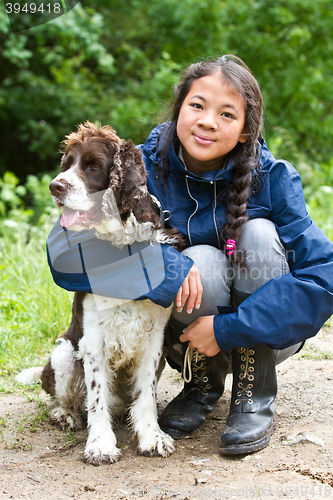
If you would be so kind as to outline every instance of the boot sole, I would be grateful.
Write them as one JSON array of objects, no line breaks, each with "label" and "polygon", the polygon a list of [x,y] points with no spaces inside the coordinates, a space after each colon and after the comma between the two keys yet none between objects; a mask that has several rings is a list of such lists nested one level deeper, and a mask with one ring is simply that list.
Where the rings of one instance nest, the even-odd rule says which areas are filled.
[{"label": "boot sole", "polygon": [[274,420],[270,426],[266,434],[260,439],[254,442],[248,443],[243,443],[232,445],[222,445],[220,448],[220,453],[223,455],[236,455],[247,454],[258,451],[268,446],[270,439],[271,434],[274,432],[276,426]]}]

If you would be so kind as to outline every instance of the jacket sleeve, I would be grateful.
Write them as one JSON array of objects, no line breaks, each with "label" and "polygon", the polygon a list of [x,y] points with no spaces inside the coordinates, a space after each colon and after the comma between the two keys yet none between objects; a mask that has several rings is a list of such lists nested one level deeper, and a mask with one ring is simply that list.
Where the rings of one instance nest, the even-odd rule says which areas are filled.
[{"label": "jacket sleeve", "polygon": [[47,240],[47,254],[49,266],[54,280],[57,285],[69,291],[77,291],[126,300],[136,300],[149,299],[164,307],[169,307],[193,264],[193,262],[168,245],[156,243],[137,243],[119,248],[106,241],[96,238],[92,231],[75,232],[64,229],[58,220],[54,226]]},{"label": "jacket sleeve", "polygon": [[235,313],[216,316],[214,320],[214,330],[217,342],[221,350],[228,350],[239,346],[250,347],[259,343],[265,343],[274,349],[282,349],[314,336],[333,313],[333,244],[310,218],[307,212],[300,178],[295,169],[285,162],[275,162],[268,182],[271,204],[271,214],[269,218],[275,223],[279,236],[285,247],[291,272],[268,282],[243,302]]}]

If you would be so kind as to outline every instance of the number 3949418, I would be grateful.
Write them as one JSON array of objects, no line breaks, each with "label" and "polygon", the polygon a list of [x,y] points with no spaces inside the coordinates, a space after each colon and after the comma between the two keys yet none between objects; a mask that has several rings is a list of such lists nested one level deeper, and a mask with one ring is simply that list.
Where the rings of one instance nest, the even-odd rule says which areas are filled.
[{"label": "number 3949418", "polygon": [[34,3],[26,3],[22,6],[18,3],[9,3],[9,2],[5,4],[7,14],[11,14],[28,13],[32,14],[37,13],[46,13],[50,14],[51,13],[60,14],[62,11],[60,3],[56,3],[52,4],[50,3],[46,4],[42,3],[39,6]]}]

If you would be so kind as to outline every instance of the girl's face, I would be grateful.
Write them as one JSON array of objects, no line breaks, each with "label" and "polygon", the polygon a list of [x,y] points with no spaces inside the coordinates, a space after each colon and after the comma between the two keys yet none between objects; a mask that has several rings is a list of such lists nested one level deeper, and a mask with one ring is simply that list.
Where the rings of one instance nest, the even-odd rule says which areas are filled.
[{"label": "girl's face", "polygon": [[247,136],[244,130],[245,116],[245,110],[243,100],[239,93],[224,82],[219,74],[213,74],[194,81],[181,107],[177,123],[177,134],[183,148],[183,156],[187,169],[194,173],[201,173],[222,168],[225,157],[239,142],[245,143]]}]

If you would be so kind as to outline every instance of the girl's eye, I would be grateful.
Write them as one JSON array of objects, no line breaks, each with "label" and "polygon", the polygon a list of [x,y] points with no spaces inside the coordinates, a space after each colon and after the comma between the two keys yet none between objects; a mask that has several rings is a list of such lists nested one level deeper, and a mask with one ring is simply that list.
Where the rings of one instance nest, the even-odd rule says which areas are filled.
[{"label": "girl's eye", "polygon": [[195,109],[203,109],[202,105],[198,103],[191,103],[193,104],[189,105]]},{"label": "girl's eye", "polygon": [[234,115],[228,112],[224,112],[220,115],[229,119],[233,119],[235,118]]}]

